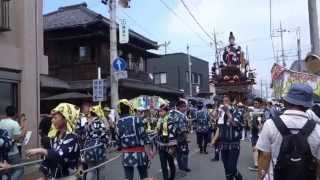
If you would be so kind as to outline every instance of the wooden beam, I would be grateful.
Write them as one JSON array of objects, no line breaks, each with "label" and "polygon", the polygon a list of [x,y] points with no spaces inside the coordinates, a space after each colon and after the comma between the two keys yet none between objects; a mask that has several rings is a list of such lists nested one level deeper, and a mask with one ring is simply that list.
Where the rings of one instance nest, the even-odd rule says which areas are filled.
[{"label": "wooden beam", "polygon": [[45,40],[50,41],[55,41],[70,40],[82,38],[90,38],[96,36],[102,36],[106,37],[101,33],[88,33],[90,34],[85,34],[70,36],[60,37],[52,38],[48,38]]}]

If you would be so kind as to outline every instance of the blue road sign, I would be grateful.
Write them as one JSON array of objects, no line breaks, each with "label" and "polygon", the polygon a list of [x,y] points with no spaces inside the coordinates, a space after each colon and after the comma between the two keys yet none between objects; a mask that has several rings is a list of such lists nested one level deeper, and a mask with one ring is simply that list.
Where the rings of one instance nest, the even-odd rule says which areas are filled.
[{"label": "blue road sign", "polygon": [[113,63],[113,67],[115,71],[125,71],[127,67],[127,65],[126,61],[122,58],[119,57],[115,59]]}]

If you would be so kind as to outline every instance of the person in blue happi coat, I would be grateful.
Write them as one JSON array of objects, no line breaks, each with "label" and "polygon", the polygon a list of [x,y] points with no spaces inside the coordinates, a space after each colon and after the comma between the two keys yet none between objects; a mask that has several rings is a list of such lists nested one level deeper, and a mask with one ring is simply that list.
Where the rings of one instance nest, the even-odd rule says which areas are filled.
[{"label": "person in blue happi coat", "polygon": [[120,100],[118,110],[119,108],[119,112],[120,118],[117,123],[116,128],[117,128],[118,144],[118,148],[122,153],[122,164],[124,168],[125,175],[125,179],[132,180],[134,179],[134,168],[136,167],[142,180],[148,178],[148,172],[147,172],[149,161],[152,156],[151,150],[150,146],[151,142],[147,134],[144,124],[143,119],[140,118],[134,115],[133,114],[134,109],[132,105],[129,101],[124,99],[125,100]]},{"label": "person in blue happi coat", "polygon": [[239,119],[239,113],[236,108],[231,103],[231,99],[229,96],[225,95],[223,99],[223,104],[219,108],[215,115],[218,119],[218,126],[216,135],[212,142],[214,145],[219,138],[219,146],[221,153],[221,157],[225,171],[226,180],[243,180],[242,176],[237,168],[238,161],[240,153],[240,140],[242,136],[242,125]]},{"label": "person in blue happi coat", "polygon": [[186,115],[187,108],[187,104],[184,100],[179,100],[176,104],[176,109],[170,111],[169,114],[169,121],[173,121],[175,125],[177,130],[176,129],[177,145],[177,161],[179,169],[183,171],[190,172],[191,170],[188,166],[189,147],[188,146],[188,123]]},{"label": "person in blue happi coat", "polygon": [[[84,138],[84,148],[88,148],[96,146],[95,148],[87,149],[84,153],[84,159],[89,168],[96,166],[103,162],[107,159],[106,154],[106,147],[109,141],[109,138],[107,134],[107,129],[105,124],[103,120],[105,118],[102,106],[100,104],[96,106],[90,107],[90,114],[86,120],[86,122],[79,127],[79,121],[83,120],[84,117],[81,117],[77,122],[76,131],[78,136]],[[93,171],[88,172],[85,179],[89,180],[104,179],[106,176],[106,169],[105,171],[106,166],[103,166]]]},{"label": "person in blue happi coat", "polygon": [[203,108],[204,106],[205,105],[201,102],[200,101],[197,105],[198,111],[197,109],[195,122],[196,127],[197,137],[197,143],[199,147],[200,151],[200,153],[208,154],[207,150],[207,146],[209,142],[210,131],[211,123],[210,121],[210,117],[207,110]]},{"label": "person in blue happi coat", "polygon": [[[175,165],[174,160],[176,156],[177,141],[176,138],[176,130],[175,122],[168,120],[172,120],[174,119],[169,119],[169,115],[168,114],[169,110],[169,106],[165,104],[160,105],[159,116],[157,127],[157,132],[158,136],[156,138],[157,145],[158,149],[160,162],[162,171],[163,179],[164,180],[173,180],[175,179],[176,169]],[[169,166],[169,171],[168,169]]]},{"label": "person in blue happi coat", "polygon": [[79,109],[75,106],[71,104],[67,103],[61,103],[51,111],[52,117],[52,127],[48,135],[50,139],[50,145],[48,149],[43,148],[39,148],[31,149],[26,152],[27,157],[33,157],[39,155],[44,156],[45,160],[41,163],[40,167],[40,171],[43,175],[42,179],[58,179],[75,180],[77,179],[76,175],[78,171],[78,165],[80,158],[80,149],[78,137],[74,132],[76,121],[79,115]]},{"label": "person in blue happi coat", "polygon": [[0,164],[0,179],[2,179],[3,174],[6,174],[3,172],[1,172],[1,170],[9,169],[11,165],[7,164],[8,158],[8,153],[9,153],[11,148],[13,144],[13,142],[10,137],[7,130],[3,129],[0,129]]},{"label": "person in blue happi coat", "polygon": [[187,116],[189,120],[190,124],[189,125],[190,127],[189,128],[191,131],[192,133],[196,128],[196,121],[195,123],[197,109],[195,108],[196,106],[195,107],[196,103],[192,100],[189,100],[188,103],[188,107]]}]

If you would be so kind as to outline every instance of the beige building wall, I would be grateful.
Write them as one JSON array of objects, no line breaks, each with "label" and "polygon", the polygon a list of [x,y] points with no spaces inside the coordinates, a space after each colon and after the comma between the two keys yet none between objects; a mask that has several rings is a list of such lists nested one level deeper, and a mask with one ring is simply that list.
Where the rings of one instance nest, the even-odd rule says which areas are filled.
[{"label": "beige building wall", "polygon": [[6,75],[6,71],[12,73],[16,73],[18,78],[12,81],[17,82],[18,92],[18,107],[19,113],[25,113],[28,120],[28,130],[32,130],[32,136],[30,144],[28,148],[31,146],[39,146],[38,133],[39,116],[40,88],[39,74],[48,74],[48,66],[47,57],[44,56],[43,47],[43,27],[42,12],[43,4],[42,0],[10,0],[10,31],[0,32],[0,82],[7,77],[1,77],[1,72]]}]

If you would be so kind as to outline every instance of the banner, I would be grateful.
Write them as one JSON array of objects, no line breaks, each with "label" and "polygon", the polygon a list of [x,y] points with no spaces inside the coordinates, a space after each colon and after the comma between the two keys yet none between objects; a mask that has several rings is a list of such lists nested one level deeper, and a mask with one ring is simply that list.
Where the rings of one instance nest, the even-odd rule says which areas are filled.
[{"label": "banner", "polygon": [[315,75],[311,74],[293,71],[284,68],[279,65],[275,65],[272,70],[272,81],[274,93],[277,99],[278,98],[283,97],[288,91],[291,88],[292,84],[298,83],[302,83],[307,84],[313,88],[314,89],[314,93],[320,96],[320,76]]},{"label": "banner", "polygon": [[146,96],[142,95],[140,96],[130,100],[131,103],[133,103],[134,108],[140,111],[142,111],[152,109],[159,109],[162,104],[169,104],[169,101],[166,100],[161,98],[162,97],[154,96]]}]

